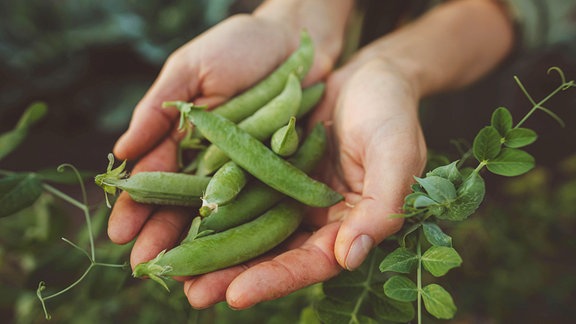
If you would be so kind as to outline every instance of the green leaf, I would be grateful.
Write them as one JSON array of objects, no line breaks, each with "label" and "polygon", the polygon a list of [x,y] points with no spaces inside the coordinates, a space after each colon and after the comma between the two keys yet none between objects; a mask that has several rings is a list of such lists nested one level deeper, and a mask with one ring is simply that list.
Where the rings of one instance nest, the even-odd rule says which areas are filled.
[{"label": "green leaf", "polygon": [[526,128],[514,128],[509,131],[505,136],[505,140],[504,145],[511,148],[518,148],[526,146],[535,142],[538,136],[537,136],[536,132],[530,129]]},{"label": "green leaf", "polygon": [[439,285],[435,284],[430,284],[422,289],[422,296],[424,303],[426,309],[430,314],[439,319],[451,319],[456,314],[457,309],[451,296],[444,288]]},{"label": "green leaf", "polygon": [[314,305],[316,313],[322,323],[349,324],[355,323],[362,324],[375,324],[379,321],[362,314],[358,314],[354,303],[350,302],[346,303],[339,302],[332,299],[326,298],[321,300]]},{"label": "green leaf", "polygon": [[33,174],[16,174],[0,179],[0,217],[8,216],[32,205],[40,196],[42,192],[42,185],[39,179]]},{"label": "green leaf", "polygon": [[433,205],[437,205],[438,203],[426,195],[419,195],[414,201],[413,206],[416,208],[425,208]]},{"label": "green leaf", "polygon": [[425,189],[429,197],[435,201],[440,203],[444,203],[453,200],[456,196],[456,190],[454,184],[450,181],[446,179],[442,178],[438,176],[428,176],[424,178],[420,178],[416,177],[416,181]]},{"label": "green leaf", "polygon": [[473,145],[473,153],[476,159],[480,162],[493,159],[498,155],[501,149],[502,142],[501,141],[502,138],[498,132],[494,127],[490,126],[486,126],[477,134],[474,140]]},{"label": "green leaf", "polygon": [[380,264],[379,268],[381,272],[391,271],[395,272],[404,273],[409,273],[414,269],[418,261],[418,255],[409,249],[400,247],[395,250],[386,256]]},{"label": "green leaf", "polygon": [[326,297],[315,305],[316,312],[322,323],[382,323],[384,319],[399,322],[407,322],[414,317],[413,305],[392,300],[384,295],[382,287],[386,279],[385,275],[377,270],[378,262],[384,258],[384,251],[377,246],[369,255],[361,267],[354,271],[346,271],[322,284],[323,290]]},{"label": "green leaf", "polygon": [[9,154],[18,147],[27,136],[29,127],[30,127],[42,118],[46,113],[46,105],[43,103],[34,103],[28,107],[21,117],[14,129],[0,135],[0,160]]},{"label": "green leaf", "polygon": [[445,234],[442,230],[437,224],[430,222],[423,222],[423,231],[426,238],[428,242],[434,246],[452,247],[452,239],[449,235]]},{"label": "green leaf", "polygon": [[512,115],[508,109],[504,107],[498,107],[493,113],[491,119],[491,126],[497,130],[501,137],[505,137],[509,130],[511,130],[513,123]]},{"label": "green leaf", "polygon": [[403,302],[394,300],[388,297],[384,296],[383,290],[381,298],[371,299],[370,302],[375,313],[379,319],[387,321],[391,321],[395,323],[405,323],[409,322],[414,318],[415,314],[414,307],[411,302]]},{"label": "green leaf", "polygon": [[401,275],[397,275],[392,277],[387,280],[383,287],[385,295],[394,300],[405,302],[411,302],[415,301],[418,297],[418,289],[415,283],[410,279]]},{"label": "green leaf", "polygon": [[504,176],[517,176],[525,173],[531,170],[535,165],[535,160],[533,156],[522,150],[510,148],[504,148],[498,156],[487,163],[487,169],[492,173]]},{"label": "green leaf", "polygon": [[437,215],[437,218],[454,221],[460,221],[466,219],[477,210],[484,198],[485,194],[485,186],[484,181],[478,172],[471,172],[458,189],[457,192],[458,197],[450,204],[445,209],[444,213]]},{"label": "green leaf", "polygon": [[460,181],[461,181],[461,175],[457,167],[457,165],[458,161],[455,161],[451,163],[450,164],[438,167],[433,170],[426,173],[426,176],[438,176],[442,178],[446,179],[453,183]]},{"label": "green leaf", "polygon": [[422,262],[426,270],[428,270],[433,276],[438,277],[445,275],[450,269],[460,266],[462,262],[462,260],[456,250],[450,247],[440,246],[431,246],[422,256]]}]

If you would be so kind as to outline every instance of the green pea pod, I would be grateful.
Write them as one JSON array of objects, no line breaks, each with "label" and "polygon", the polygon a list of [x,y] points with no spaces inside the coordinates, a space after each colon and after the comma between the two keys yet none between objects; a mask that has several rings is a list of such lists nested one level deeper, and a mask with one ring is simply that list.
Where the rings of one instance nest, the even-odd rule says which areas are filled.
[{"label": "green pea pod", "polygon": [[306,115],[319,103],[323,96],[325,89],[325,83],[320,82],[305,88],[302,91],[302,97],[301,101],[300,106],[296,115],[297,118],[300,118]]},{"label": "green pea pod", "polygon": [[[255,179],[253,179],[240,193],[235,200],[226,205],[220,207],[217,213],[213,213],[205,218],[203,218],[198,231],[212,231],[219,232],[242,224],[251,220],[260,215],[280,201],[285,195],[276,190],[272,190],[269,186]],[[323,156],[325,151],[327,142],[326,131],[322,124],[318,123],[305,138],[298,150],[288,161],[298,168],[308,173],[316,166]]]},{"label": "green pea pod", "polygon": [[236,163],[229,161],[218,170],[211,179],[206,188],[206,192],[202,198],[202,205],[199,211],[201,216],[205,217],[209,215],[213,212],[217,212],[219,207],[228,203],[235,198],[245,185],[246,183],[246,174]]},{"label": "green pea pod", "polygon": [[277,154],[281,156],[286,157],[291,155],[295,153],[298,148],[299,142],[299,137],[298,133],[296,129],[296,118],[291,116],[289,123],[279,129],[272,135],[271,142],[271,149]]},{"label": "green pea pod", "polygon": [[232,122],[218,115],[206,111],[200,108],[190,109],[188,116],[190,120],[204,135],[210,142],[217,146],[233,161],[256,178],[273,188],[307,205],[317,207],[329,207],[344,199],[341,195],[322,182],[312,179],[305,173],[271,151],[268,147]]},{"label": "green pea pod", "polygon": [[[289,121],[290,117],[295,115],[299,109],[302,92],[300,83],[295,75],[290,75],[282,92],[254,114],[240,122],[238,126],[252,136],[261,141],[268,139],[276,130],[284,125]],[[211,174],[230,159],[221,149],[214,145],[210,145],[206,150],[200,160],[196,174],[204,176]]]},{"label": "green pea pod", "polygon": [[126,164],[122,163],[119,167],[112,169],[113,161],[113,157],[109,155],[110,163],[106,173],[95,176],[95,183],[104,189],[106,196],[106,202],[110,208],[110,204],[107,194],[116,194],[117,189],[123,190],[129,194],[132,199],[140,203],[153,204],[200,207],[201,203],[201,198],[211,178],[207,177],[171,172],[163,172],[159,171],[151,172],[140,172],[129,177],[124,169]]},{"label": "green pea pod", "polygon": [[264,79],[246,91],[211,111],[236,123],[250,116],[272,99],[281,93],[290,75],[295,74],[301,80],[306,76],[313,62],[314,54],[314,49],[312,41],[309,35],[306,31],[302,31],[300,38],[300,43],[299,48],[295,51],[275,70]]},{"label": "green pea pod", "polygon": [[287,201],[279,204],[254,220],[222,232],[200,237],[186,242],[168,251],[163,251],[150,261],[138,264],[134,269],[133,276],[138,278],[147,276],[168,289],[163,279],[172,276],[187,276],[203,274],[242,263],[262,254],[272,249],[289,237],[298,227],[303,217],[303,211],[300,205],[292,201]]}]

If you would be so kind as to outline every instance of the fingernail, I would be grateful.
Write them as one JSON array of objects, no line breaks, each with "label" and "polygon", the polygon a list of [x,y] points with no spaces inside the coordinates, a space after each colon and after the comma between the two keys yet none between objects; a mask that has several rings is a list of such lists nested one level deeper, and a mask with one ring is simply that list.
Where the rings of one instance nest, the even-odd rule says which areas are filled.
[{"label": "fingernail", "polygon": [[345,265],[348,270],[354,270],[360,266],[372,248],[374,244],[373,239],[369,236],[364,234],[359,236],[353,241],[346,259]]}]

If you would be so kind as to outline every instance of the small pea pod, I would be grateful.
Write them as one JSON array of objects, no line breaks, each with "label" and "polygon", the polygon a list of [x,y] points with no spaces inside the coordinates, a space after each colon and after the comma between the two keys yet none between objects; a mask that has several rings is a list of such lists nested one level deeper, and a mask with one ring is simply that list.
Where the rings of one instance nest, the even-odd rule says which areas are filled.
[{"label": "small pea pod", "polygon": [[95,183],[105,190],[107,206],[111,206],[108,198],[108,194],[116,195],[117,189],[127,192],[133,200],[140,203],[153,204],[185,206],[192,206],[197,207],[201,205],[201,197],[209,182],[210,177],[206,177],[172,172],[163,172],[159,171],[149,172],[140,172],[129,177],[124,169],[126,164],[124,161],[118,168],[112,169],[113,161],[112,155],[109,155],[110,162],[106,173],[95,176]]},{"label": "small pea pod", "polygon": [[227,102],[215,108],[213,112],[230,120],[237,123],[251,115],[279,94],[281,93],[290,75],[295,74],[301,80],[306,76],[313,62],[314,54],[314,49],[312,41],[309,35],[306,31],[302,31],[300,38],[300,45],[281,65],[264,79],[246,91]]},{"label": "small pea pod", "polygon": [[283,126],[274,133],[271,138],[271,149],[277,154],[281,156],[286,157],[292,155],[298,149],[299,141],[299,136],[298,132],[296,128],[296,117],[291,117],[287,125]]},{"label": "small pea pod", "polygon": [[[282,92],[254,114],[240,122],[238,126],[252,136],[261,141],[268,139],[276,130],[284,125],[289,121],[290,117],[296,114],[299,108],[302,94],[300,83],[295,75],[290,75]],[[221,149],[214,145],[210,145],[203,154],[199,162],[196,174],[205,176],[211,174],[230,159]]]},{"label": "small pea pod", "polygon": [[342,200],[344,197],[322,182],[312,179],[305,173],[271,151],[268,147],[232,122],[218,115],[206,111],[200,108],[196,108],[191,110],[188,116],[190,120],[204,135],[210,142],[217,146],[233,161],[256,178],[273,188],[307,205],[317,207],[326,207],[331,206]]},{"label": "small pea pod", "polygon": [[[235,200],[224,206],[220,207],[218,213],[213,213],[207,217],[203,218],[199,227],[199,231],[212,231],[219,232],[240,225],[249,221],[260,215],[280,201],[285,195],[276,190],[272,190],[269,186],[253,178],[240,193]],[[321,123],[318,123],[305,138],[298,150],[288,161],[298,168],[308,173],[316,166],[323,156],[326,148],[327,140],[325,128]]]},{"label": "small pea pod", "polygon": [[229,161],[222,166],[214,175],[211,179],[206,188],[206,191],[202,198],[202,205],[199,211],[201,216],[205,217],[209,215],[213,212],[217,212],[219,207],[228,203],[235,198],[245,185],[247,179],[246,174],[236,163]]},{"label": "small pea pod", "polygon": [[203,274],[242,263],[262,254],[272,249],[289,237],[298,227],[303,217],[303,211],[300,205],[292,201],[287,201],[279,204],[254,220],[244,224],[219,233],[204,236],[190,240],[168,251],[163,251],[150,261],[138,264],[134,269],[133,276],[138,278],[147,276],[168,289],[163,279],[172,276],[189,276]]}]

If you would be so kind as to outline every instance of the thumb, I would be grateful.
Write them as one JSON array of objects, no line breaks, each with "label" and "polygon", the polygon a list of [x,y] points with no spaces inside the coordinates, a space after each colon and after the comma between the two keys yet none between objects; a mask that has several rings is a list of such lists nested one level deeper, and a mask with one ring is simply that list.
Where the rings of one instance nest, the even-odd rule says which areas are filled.
[{"label": "thumb", "polygon": [[[402,205],[397,203],[387,203],[371,197],[357,197],[358,201],[355,205],[347,201],[347,209],[342,210],[343,216],[343,221],[336,238],[335,245],[335,256],[339,264],[344,268],[348,270],[354,270],[359,267],[372,249],[383,240],[401,229],[403,223],[403,219],[393,215],[399,213],[399,210],[394,210],[389,206],[397,206]],[[346,198],[350,201],[350,196]]]}]

